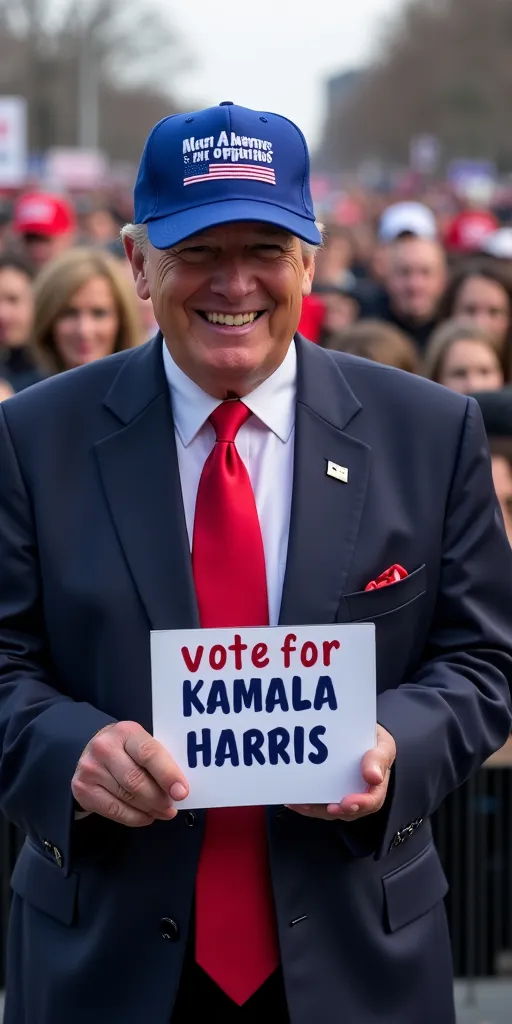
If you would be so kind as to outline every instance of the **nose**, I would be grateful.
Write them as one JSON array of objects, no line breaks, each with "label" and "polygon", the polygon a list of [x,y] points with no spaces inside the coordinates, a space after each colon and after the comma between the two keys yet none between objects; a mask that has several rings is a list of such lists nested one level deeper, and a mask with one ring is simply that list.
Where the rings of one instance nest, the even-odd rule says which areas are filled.
[{"label": "nose", "polygon": [[241,259],[233,259],[219,263],[210,282],[210,288],[213,294],[221,296],[231,304],[235,304],[255,292],[256,288],[256,283],[253,272],[249,265]]},{"label": "nose", "polygon": [[95,333],[95,322],[92,316],[87,313],[82,313],[77,316],[75,321],[76,333],[79,340],[87,341],[94,337]]}]

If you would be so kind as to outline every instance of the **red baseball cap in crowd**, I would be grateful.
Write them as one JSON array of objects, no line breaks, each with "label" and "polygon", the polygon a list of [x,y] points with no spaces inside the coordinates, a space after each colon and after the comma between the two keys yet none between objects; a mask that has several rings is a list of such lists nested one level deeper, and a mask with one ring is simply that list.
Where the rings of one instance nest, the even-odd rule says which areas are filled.
[{"label": "red baseball cap in crowd", "polygon": [[19,198],[14,207],[12,227],[18,234],[31,235],[41,235],[54,237],[63,235],[76,229],[76,218],[74,210],[70,203],[62,196],[48,193],[27,193]]},{"label": "red baseball cap in crowd", "polygon": [[445,244],[448,251],[467,253],[479,251],[485,238],[496,231],[499,226],[497,218],[489,211],[465,210],[458,214],[449,225],[445,238]]}]

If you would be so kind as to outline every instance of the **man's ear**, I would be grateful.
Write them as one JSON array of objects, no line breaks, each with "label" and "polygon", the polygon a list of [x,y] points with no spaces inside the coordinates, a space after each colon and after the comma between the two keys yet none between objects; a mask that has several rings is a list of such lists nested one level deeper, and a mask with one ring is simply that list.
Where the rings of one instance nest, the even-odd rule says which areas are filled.
[{"label": "man's ear", "polygon": [[129,236],[124,236],[123,241],[126,255],[131,267],[137,293],[141,299],[146,299],[150,298],[150,294],[149,287],[146,276],[146,260],[143,252],[134,242]]},{"label": "man's ear", "polygon": [[311,294],[313,280],[315,269],[315,258],[314,254],[303,256],[303,268],[304,266],[302,284],[302,296],[305,297]]}]

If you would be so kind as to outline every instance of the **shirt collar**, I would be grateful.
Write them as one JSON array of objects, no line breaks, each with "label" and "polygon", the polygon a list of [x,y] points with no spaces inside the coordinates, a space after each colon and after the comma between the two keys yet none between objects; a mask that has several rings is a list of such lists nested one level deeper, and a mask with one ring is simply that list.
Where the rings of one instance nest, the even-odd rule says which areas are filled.
[{"label": "shirt collar", "polygon": [[[289,439],[295,420],[295,412],[297,361],[295,344],[292,340],[285,358],[276,371],[243,399],[250,411],[285,443]],[[163,345],[163,364],[170,392],[175,427],[184,446],[188,446],[212,413],[222,401],[207,394],[179,368],[172,358],[164,340]]]}]

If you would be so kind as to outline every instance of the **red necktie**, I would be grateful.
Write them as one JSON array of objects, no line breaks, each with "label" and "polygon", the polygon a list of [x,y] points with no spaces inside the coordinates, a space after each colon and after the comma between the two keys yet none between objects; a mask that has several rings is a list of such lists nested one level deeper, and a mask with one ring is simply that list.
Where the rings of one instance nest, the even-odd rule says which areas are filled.
[{"label": "red necktie", "polygon": [[[279,954],[269,870],[264,807],[240,807],[208,810],[196,884],[196,961],[238,1006],[246,1002],[278,966]],[[263,544],[254,496],[249,476],[234,444],[238,430],[252,413],[241,401],[224,401],[209,417],[216,434],[216,443],[203,468],[197,495],[192,552],[194,579],[202,627],[240,627],[268,625],[268,602]]]}]

